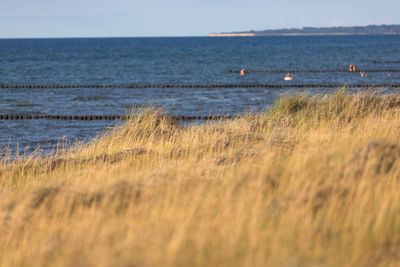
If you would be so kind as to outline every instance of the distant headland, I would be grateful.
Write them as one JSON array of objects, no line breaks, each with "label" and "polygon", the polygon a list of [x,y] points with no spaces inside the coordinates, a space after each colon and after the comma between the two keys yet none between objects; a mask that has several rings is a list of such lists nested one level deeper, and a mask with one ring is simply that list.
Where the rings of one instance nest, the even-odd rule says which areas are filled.
[{"label": "distant headland", "polygon": [[207,36],[214,37],[251,36],[291,36],[302,35],[306,36],[313,35],[365,35],[400,34],[400,25],[369,25],[367,26],[362,26],[340,27],[304,27],[301,29],[296,28],[292,28],[269,30],[255,31],[253,30],[245,32],[212,33]]}]

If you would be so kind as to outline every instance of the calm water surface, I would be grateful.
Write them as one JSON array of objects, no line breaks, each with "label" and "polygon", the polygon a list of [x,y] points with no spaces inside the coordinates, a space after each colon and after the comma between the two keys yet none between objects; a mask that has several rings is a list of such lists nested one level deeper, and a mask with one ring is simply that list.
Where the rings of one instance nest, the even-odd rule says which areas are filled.
[{"label": "calm water surface", "polygon": [[[351,63],[356,63],[360,69],[400,69],[400,64],[375,64],[374,61],[400,61],[400,36],[320,36],[302,37],[285,37],[215,38],[115,38],[81,39],[36,39],[0,40],[0,84],[115,84],[132,83],[155,84],[223,84],[258,83],[287,84],[283,79],[284,73],[250,73],[243,78],[235,73],[229,73],[228,69],[239,69],[243,68],[256,70],[289,69],[345,69]],[[184,115],[238,114],[249,110],[253,111],[264,110],[278,97],[283,94],[299,92],[299,89],[235,88],[202,89],[166,88],[128,89],[124,88],[81,88],[79,89],[0,89],[0,114],[18,113],[64,115],[88,115],[123,114],[132,106],[152,105],[163,108],[169,114]],[[46,151],[54,147],[61,138],[68,140],[88,140],[104,129],[117,123],[108,121],[61,121],[51,120],[29,121],[0,121],[0,148],[10,147],[13,151],[29,146],[28,151],[32,151],[38,145]],[[293,83],[334,84],[364,83],[368,84],[385,83],[400,83],[400,73],[392,73],[391,78],[385,73],[367,73],[365,77],[352,73],[295,73]],[[329,92],[335,89],[300,89],[313,94]]]}]

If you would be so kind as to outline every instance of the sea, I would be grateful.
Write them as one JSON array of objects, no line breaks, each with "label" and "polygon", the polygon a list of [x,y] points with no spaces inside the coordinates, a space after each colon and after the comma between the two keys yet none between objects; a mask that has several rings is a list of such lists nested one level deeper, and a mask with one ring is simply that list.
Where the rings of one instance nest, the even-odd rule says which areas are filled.
[{"label": "sea", "polygon": [[[226,37],[218,38],[202,37],[116,38],[20,39],[0,39],[0,84],[15,85],[90,85],[139,84],[274,84],[278,85],[297,84],[400,84],[400,73],[370,72],[361,77],[359,73],[333,72],[293,72],[294,81],[284,81],[285,73],[249,72],[243,77],[233,70],[346,70],[350,63],[356,64],[358,69],[372,69],[377,70],[400,69],[400,35],[382,35],[364,36],[281,36],[259,37]],[[0,88],[0,114],[103,115],[124,115],[132,109],[151,105],[161,109],[167,114],[184,116],[229,115],[265,111],[280,96],[293,93],[324,94],[334,92],[337,88],[245,88],[239,87],[179,88],[85,88],[78,88]],[[15,153],[30,153],[34,151],[51,152],[61,143],[87,142],[120,122],[110,121],[44,120],[0,120],[0,150]],[[397,93],[396,89],[383,88],[383,92]]]}]

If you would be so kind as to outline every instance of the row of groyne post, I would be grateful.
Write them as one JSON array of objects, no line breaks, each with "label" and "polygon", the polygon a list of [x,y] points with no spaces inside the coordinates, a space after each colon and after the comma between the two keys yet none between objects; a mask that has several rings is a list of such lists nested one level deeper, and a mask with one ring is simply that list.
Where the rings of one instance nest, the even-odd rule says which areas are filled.
[{"label": "row of groyne post", "polygon": [[379,84],[255,84],[242,83],[238,84],[119,84],[97,85],[74,85],[70,84],[62,85],[34,85],[0,84],[0,88],[7,89],[24,89],[65,88],[63,89],[72,88],[277,88],[275,89],[284,88],[338,88],[342,87],[351,88],[396,88],[400,87],[400,84],[391,83]]},{"label": "row of groyne post", "polygon": [[[375,73],[393,73],[400,72],[400,69],[357,69],[357,71],[351,71],[348,69],[333,69],[329,70],[319,69],[297,70],[258,70],[246,69],[245,72],[248,73],[299,73],[303,72],[308,73],[335,73],[333,72],[340,73],[351,73],[366,72]],[[227,71],[230,73],[240,73],[240,70],[235,70],[231,69]]]},{"label": "row of groyne post", "polygon": [[[27,114],[0,114],[0,120],[66,120],[85,121],[108,120],[127,120],[134,119],[136,116],[122,115],[49,115]],[[171,120],[178,121],[191,121],[196,120],[200,121],[221,120],[233,119],[239,116],[227,115],[200,116],[185,116],[169,115],[159,116],[164,117]]]}]

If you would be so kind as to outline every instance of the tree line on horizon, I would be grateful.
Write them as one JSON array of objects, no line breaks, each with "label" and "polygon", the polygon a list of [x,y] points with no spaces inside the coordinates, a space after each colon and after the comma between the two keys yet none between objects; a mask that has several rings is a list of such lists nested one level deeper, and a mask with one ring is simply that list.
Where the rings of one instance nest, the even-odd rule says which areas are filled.
[{"label": "tree line on horizon", "polygon": [[245,32],[232,32],[235,33],[253,33],[257,35],[270,35],[293,34],[400,34],[400,25],[369,25],[367,26],[350,26],[344,27],[346,26],[334,27],[304,27],[300,29],[299,28],[295,28],[275,29],[258,31],[252,30]]}]

